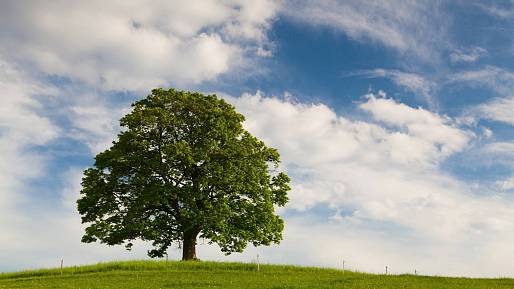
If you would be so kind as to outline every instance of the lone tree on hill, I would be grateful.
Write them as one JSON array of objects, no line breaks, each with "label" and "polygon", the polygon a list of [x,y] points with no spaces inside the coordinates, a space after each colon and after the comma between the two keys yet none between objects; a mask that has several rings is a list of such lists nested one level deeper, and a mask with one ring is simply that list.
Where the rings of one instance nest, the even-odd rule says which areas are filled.
[{"label": "lone tree on hill", "polygon": [[97,241],[111,245],[125,244],[128,250],[136,239],[152,241],[153,249],[148,252],[150,257],[162,257],[174,242],[182,242],[183,260],[196,260],[196,239],[201,237],[219,245],[223,253],[242,252],[249,242],[256,246],[280,242],[284,225],[282,219],[274,213],[274,206],[284,206],[288,200],[289,178],[285,173],[278,171],[279,155],[276,149],[269,148],[243,128],[244,116],[236,112],[233,106],[216,96],[172,90],[156,89],[148,97],[134,103],[132,111],[121,119],[120,124],[124,129],[110,148],[96,156],[94,166],[84,171],[81,196],[78,202],[78,210],[87,226],[82,241],[88,243]]}]

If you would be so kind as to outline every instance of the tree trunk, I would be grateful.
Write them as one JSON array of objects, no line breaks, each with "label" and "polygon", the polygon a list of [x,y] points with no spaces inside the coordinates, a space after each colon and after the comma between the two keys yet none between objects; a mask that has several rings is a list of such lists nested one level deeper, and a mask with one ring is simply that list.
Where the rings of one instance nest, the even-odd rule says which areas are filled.
[{"label": "tree trunk", "polygon": [[183,233],[183,242],[182,246],[183,252],[182,260],[184,261],[193,260],[198,260],[196,256],[196,239],[199,232],[196,230],[190,230],[192,231],[187,231]]}]

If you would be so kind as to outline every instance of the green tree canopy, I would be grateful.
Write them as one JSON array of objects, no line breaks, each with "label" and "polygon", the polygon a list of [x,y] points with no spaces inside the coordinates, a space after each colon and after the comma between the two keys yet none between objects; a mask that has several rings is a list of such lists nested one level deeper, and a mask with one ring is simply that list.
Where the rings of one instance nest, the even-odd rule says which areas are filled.
[{"label": "green tree canopy", "polygon": [[154,248],[148,252],[150,257],[162,257],[170,246],[177,242],[182,243],[183,260],[196,259],[196,239],[201,237],[219,245],[226,254],[243,251],[249,242],[256,246],[280,242],[284,225],[282,219],[274,213],[275,206],[284,206],[288,200],[289,176],[278,170],[279,154],[276,149],[270,148],[243,128],[244,116],[238,113],[233,106],[216,96],[174,90],[155,89],[148,97],[134,103],[132,111],[121,119],[120,123],[123,128],[111,147],[96,156],[94,166],[85,170],[82,185],[81,197],[78,201],[78,210],[87,226],[82,241],[87,243],[98,241],[111,245],[125,244],[129,250],[134,240],[139,239],[152,242]]}]

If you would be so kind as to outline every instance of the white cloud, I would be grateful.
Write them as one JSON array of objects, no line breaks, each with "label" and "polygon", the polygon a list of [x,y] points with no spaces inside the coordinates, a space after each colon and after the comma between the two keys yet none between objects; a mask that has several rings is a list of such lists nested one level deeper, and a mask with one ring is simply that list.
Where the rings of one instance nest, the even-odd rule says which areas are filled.
[{"label": "white cloud", "polygon": [[390,69],[382,69],[378,68],[378,69],[367,70],[363,70],[355,72],[349,73],[344,74],[343,77],[350,76],[362,76],[372,78],[380,78],[378,77],[388,78],[393,81],[397,85],[406,88],[414,93],[424,97],[429,100],[431,92],[434,88],[436,84],[429,80],[418,74]]},{"label": "white cloud", "polygon": [[15,66],[0,58],[0,95],[2,95],[2,104],[0,108],[0,154],[2,158],[0,165],[0,201],[0,212],[11,204],[7,199],[22,197],[17,193],[23,186],[23,182],[40,175],[45,162],[45,157],[30,150],[31,147],[44,145],[57,137],[59,130],[48,118],[42,115],[40,100],[56,92],[52,87],[46,86],[34,80],[29,76],[24,74]]},{"label": "white cloud", "polygon": [[73,3],[66,1],[48,2],[44,1],[30,2],[9,1],[3,4],[0,13],[0,25],[5,28],[0,32],[0,52],[20,62],[33,64],[44,73],[74,78],[103,89],[124,90],[146,90],[152,87],[171,84],[176,85],[192,84],[214,79],[219,75],[243,65],[246,46],[259,45],[266,41],[266,33],[279,7],[276,2],[267,0],[257,1],[178,1],[157,1],[151,4],[145,1],[117,2],[92,1]]},{"label": "white cloud", "polygon": [[[350,37],[359,40],[370,40],[402,52],[410,52],[427,60],[435,54],[433,47],[446,41],[439,41],[444,39],[446,32],[436,27],[445,27],[441,23],[447,21],[440,10],[438,4],[433,2],[384,0],[378,1],[332,1],[287,1],[283,13],[290,17],[311,25],[320,25],[334,28],[345,33]],[[432,25],[437,22],[437,26]]]},{"label": "white cloud", "polygon": [[514,18],[514,8],[511,1],[511,7],[501,7],[498,5],[487,5],[480,3],[475,5],[483,9],[491,15],[498,17],[507,19],[512,18]]},{"label": "white cloud", "polygon": [[457,63],[460,62],[474,62],[478,60],[480,58],[487,54],[487,50],[481,47],[480,47],[475,46],[467,49],[456,49],[452,52],[450,54],[450,58],[451,62]]},{"label": "white cloud", "polygon": [[[506,141],[502,142],[500,141],[489,143],[482,147],[479,152],[479,156],[485,164],[489,163],[504,166],[502,167],[510,168],[514,171],[514,142],[510,142]],[[505,180],[499,180],[497,184],[501,183]]]},{"label": "white cloud", "polygon": [[70,168],[62,174],[62,180],[64,185],[62,189],[61,196],[61,200],[64,207],[69,209],[76,214],[75,210],[77,205],[76,202],[80,196],[80,192],[82,189],[81,183],[83,175],[85,168],[73,167]]},{"label": "white cloud", "polygon": [[[265,98],[258,94],[254,96],[248,95],[233,100],[237,108],[247,116],[246,126],[252,132],[266,141],[269,145],[279,148],[287,165],[297,174],[304,176],[315,175],[307,178],[314,183],[300,183],[300,188],[309,200],[315,196],[336,203],[341,202],[346,191],[351,188],[350,184],[361,186],[360,190],[373,185],[368,183],[356,183],[359,177],[353,179],[348,176],[361,173],[389,181],[398,181],[409,176],[410,172],[431,172],[435,165],[450,155],[463,149],[473,135],[453,126],[450,120],[421,109],[414,109],[388,99],[381,99],[371,96],[359,107],[371,112],[375,119],[393,126],[391,130],[377,124],[354,121],[337,115],[327,106],[319,104],[313,105],[297,104],[273,98]],[[299,198],[297,207],[308,207],[316,204]],[[353,180],[348,185],[344,182],[347,178]],[[321,191],[325,191],[328,196],[324,197]],[[334,195],[329,197],[331,191]]]},{"label": "white cloud", "polygon": [[482,130],[481,133],[482,138],[487,139],[492,137],[493,135],[493,134],[492,130],[486,127],[482,127],[481,130]]},{"label": "white cloud", "polygon": [[482,118],[493,120],[506,123],[514,126],[514,96],[509,98],[497,98],[493,100],[481,105],[476,109],[478,114]]},{"label": "white cloud", "polygon": [[[514,127],[514,97],[510,97],[494,98],[487,102],[472,108],[466,113],[473,115],[477,120],[484,119],[500,122]],[[508,140],[504,141],[494,141],[489,143],[488,143],[481,148],[479,152],[486,163],[488,162],[510,168],[512,171],[514,168],[514,142]],[[514,176],[506,179],[501,179],[496,182],[496,186],[501,190],[510,190],[514,188]],[[484,137],[489,139],[492,135],[492,131],[488,129],[484,131]]]},{"label": "white cloud", "polygon": [[[303,224],[294,224],[304,232],[285,236],[298,245],[288,249],[281,246],[281,250],[301,251],[304,259],[309,259],[310,264],[335,264],[332,246],[319,246],[313,238],[301,239],[302,234],[311,236],[323,229],[323,240],[334,240],[334,246],[339,242],[348,246],[339,256],[351,255],[361,269],[377,271],[388,261],[402,273],[421,265],[429,273],[480,275],[507,273],[513,266],[504,267],[510,261],[496,249],[505,247],[487,237],[492,234],[511,239],[512,219],[514,212],[511,205],[514,200],[496,194],[472,195],[472,186],[462,182],[443,171],[440,166],[446,158],[468,148],[474,134],[461,128],[450,118],[420,108],[416,109],[386,98],[381,98],[371,95],[358,107],[369,112],[377,123],[357,121],[338,115],[325,105],[296,103],[257,94],[228,99],[247,117],[246,128],[281,152],[284,166],[293,178],[293,190],[290,195],[289,213],[300,210]],[[335,212],[331,218],[309,215],[309,208],[324,204]],[[485,272],[477,260],[485,258],[484,251],[497,257]],[[366,258],[369,248],[363,245],[373,239],[373,255],[380,259]],[[440,262],[426,261],[428,256],[438,256]],[[320,225],[315,218],[334,223],[330,225]],[[290,224],[290,219],[286,219],[286,226]],[[313,255],[304,255],[311,250]]]},{"label": "white cloud", "polygon": [[110,107],[97,96],[90,95],[82,98],[82,102],[70,107],[67,112],[67,116],[72,126],[69,132],[69,136],[78,140],[87,145],[93,155],[94,155],[110,147],[115,137],[121,128],[119,122],[122,116],[129,112],[129,109],[125,109],[118,107]]},{"label": "white cloud", "polygon": [[422,108],[415,109],[406,105],[387,98],[377,98],[373,95],[368,95],[368,101],[360,105],[360,108],[369,112],[373,115],[374,119],[378,120],[406,131],[407,135],[414,137],[431,145],[437,150],[430,154],[424,151],[423,155],[430,155],[442,157],[446,157],[463,149],[474,135],[470,132],[464,131],[456,127],[455,121],[446,116],[442,116],[426,110]]},{"label": "white cloud", "polygon": [[258,56],[263,57],[270,57],[274,54],[273,53],[272,51],[268,49],[264,49],[263,47],[258,47],[256,53]]},{"label": "white cloud", "polygon": [[229,0],[230,1],[220,2],[229,5],[233,8],[234,19],[224,27],[224,31],[230,36],[237,39],[240,38],[252,40],[256,40],[260,42],[266,41],[266,32],[271,26],[271,21],[275,16],[277,12],[281,8],[280,1],[267,0],[255,1],[251,1]]},{"label": "white cloud", "polygon": [[20,205],[30,202],[28,181],[29,182],[44,174],[48,156],[42,152],[37,153],[33,149],[47,144],[58,136],[59,130],[48,118],[43,115],[41,102],[48,99],[55,93],[55,89],[37,82],[30,76],[25,74],[12,64],[7,62],[0,58],[0,94],[2,98],[2,103],[0,107],[0,154],[2,158],[0,165],[0,227],[3,231],[0,235],[0,245],[4,248],[1,252],[9,252],[7,244],[12,243],[16,246],[17,236],[14,232],[21,222],[27,221],[27,217],[20,213]]},{"label": "white cloud", "polygon": [[501,181],[498,181],[497,184],[502,190],[510,190],[514,189],[514,176],[512,176],[508,178]]},{"label": "white cloud", "polygon": [[462,82],[466,83],[472,87],[475,86],[484,86],[489,88],[495,91],[500,94],[507,95],[511,94],[514,87],[514,72],[509,70],[494,66],[488,65],[481,69],[464,71],[453,75],[449,77],[449,83],[457,83]]},{"label": "white cloud", "polygon": [[494,143],[489,144],[485,147],[485,151],[489,153],[508,154],[514,154],[514,143],[506,142],[496,142]]}]

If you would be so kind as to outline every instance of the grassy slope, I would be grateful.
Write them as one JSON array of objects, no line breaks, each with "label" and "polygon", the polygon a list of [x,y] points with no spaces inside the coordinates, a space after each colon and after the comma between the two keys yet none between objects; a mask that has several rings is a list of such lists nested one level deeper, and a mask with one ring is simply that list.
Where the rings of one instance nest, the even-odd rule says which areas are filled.
[{"label": "grassy slope", "polygon": [[49,269],[14,273],[0,274],[0,288],[152,288],[288,288],[389,288],[393,289],[408,288],[460,288],[471,289],[514,288],[514,279],[480,279],[458,278],[428,277],[408,275],[376,275],[328,269],[273,265],[261,265],[259,272],[254,264],[205,262],[130,261],[132,262],[123,262],[102,263],[97,265],[65,268],[62,275],[60,269]]}]

